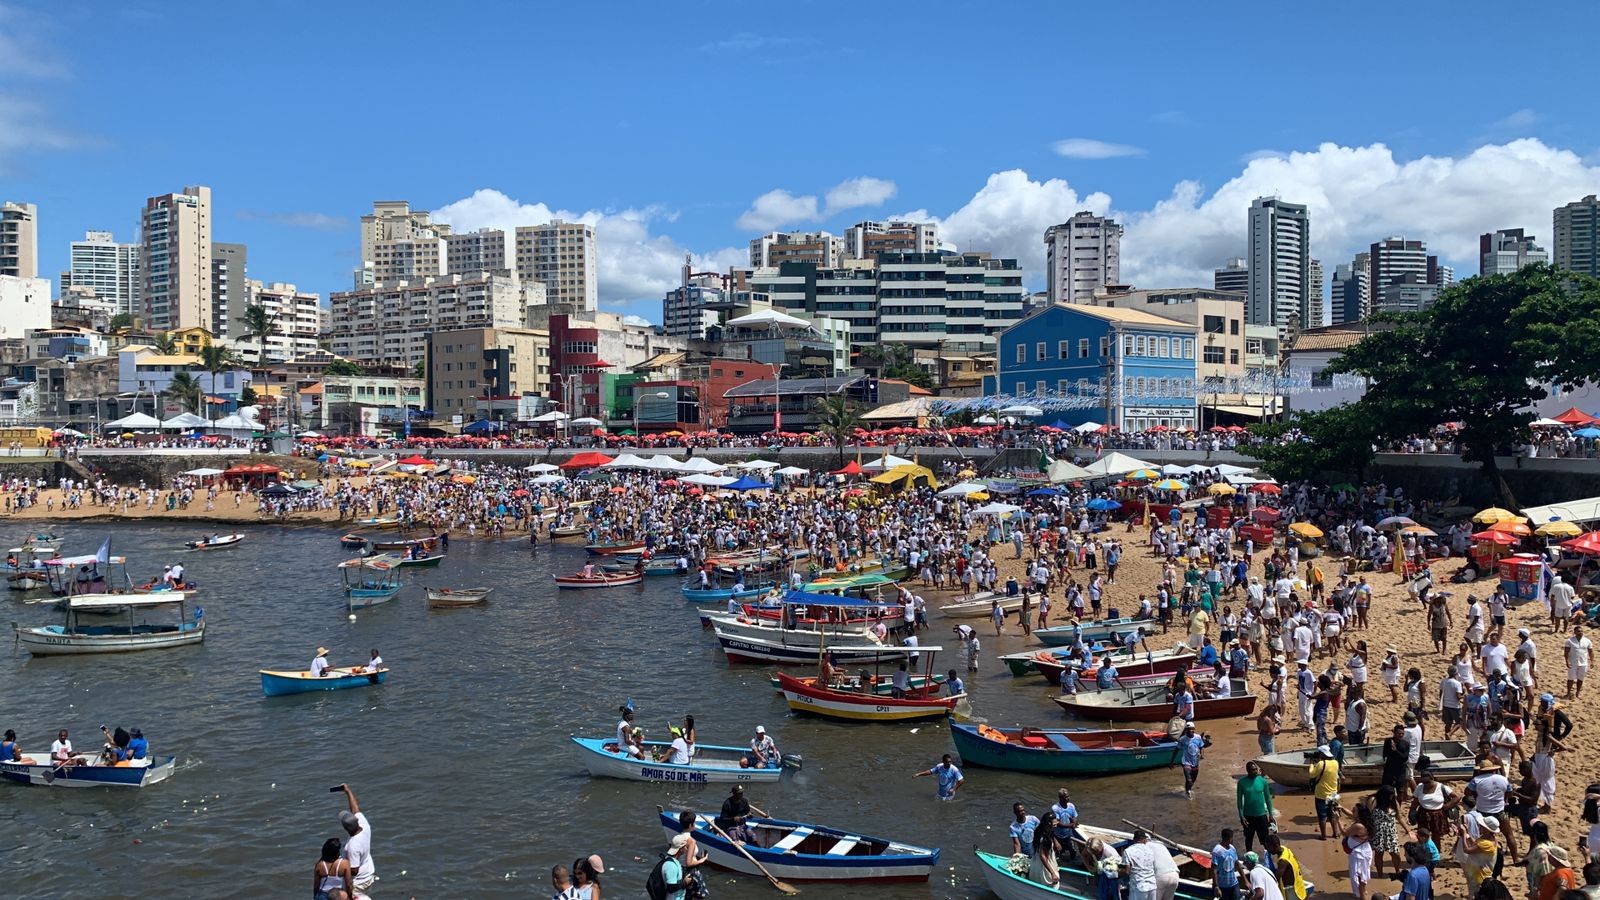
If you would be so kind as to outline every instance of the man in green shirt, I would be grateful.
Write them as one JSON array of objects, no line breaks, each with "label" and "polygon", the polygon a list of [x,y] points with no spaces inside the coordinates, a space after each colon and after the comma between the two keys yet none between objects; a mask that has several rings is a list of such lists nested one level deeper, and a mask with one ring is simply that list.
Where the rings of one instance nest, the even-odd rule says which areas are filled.
[{"label": "man in green shirt", "polygon": [[1255,840],[1259,839],[1265,848],[1266,839],[1270,831],[1270,823],[1274,814],[1271,785],[1256,762],[1252,761],[1246,765],[1246,773],[1237,784],[1236,803],[1239,818],[1245,833],[1245,846],[1246,852],[1252,849]]}]

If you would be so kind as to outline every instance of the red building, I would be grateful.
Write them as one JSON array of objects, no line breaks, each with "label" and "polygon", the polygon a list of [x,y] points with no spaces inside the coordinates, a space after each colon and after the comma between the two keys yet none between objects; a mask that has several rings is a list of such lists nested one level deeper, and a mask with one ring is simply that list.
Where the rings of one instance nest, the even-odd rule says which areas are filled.
[{"label": "red building", "polygon": [[573,323],[567,314],[552,315],[549,320],[550,368],[554,400],[563,404],[561,409],[573,418],[591,417],[604,418],[606,414],[602,398],[602,373],[612,366],[598,354],[600,339],[599,327]]}]

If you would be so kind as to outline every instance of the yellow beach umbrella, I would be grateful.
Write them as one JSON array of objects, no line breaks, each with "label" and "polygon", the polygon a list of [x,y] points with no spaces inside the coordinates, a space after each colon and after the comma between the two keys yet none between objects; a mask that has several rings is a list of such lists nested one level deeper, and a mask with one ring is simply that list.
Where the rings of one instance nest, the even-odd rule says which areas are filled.
[{"label": "yellow beach umbrella", "polygon": [[1207,489],[1207,493],[1214,496],[1230,496],[1237,493],[1237,489],[1230,485],[1222,482],[1211,484]]},{"label": "yellow beach umbrella", "polygon": [[1317,539],[1324,537],[1324,532],[1311,523],[1305,522],[1297,522],[1289,526],[1289,531],[1298,536],[1309,539]]},{"label": "yellow beach umbrella", "polygon": [[1582,528],[1572,522],[1564,521],[1553,521],[1538,526],[1534,531],[1535,535],[1550,537],[1576,537],[1583,533]]},{"label": "yellow beach umbrella", "polygon": [[1527,519],[1503,508],[1492,507],[1480,511],[1472,517],[1472,521],[1479,524],[1490,525],[1504,521],[1527,522]]}]

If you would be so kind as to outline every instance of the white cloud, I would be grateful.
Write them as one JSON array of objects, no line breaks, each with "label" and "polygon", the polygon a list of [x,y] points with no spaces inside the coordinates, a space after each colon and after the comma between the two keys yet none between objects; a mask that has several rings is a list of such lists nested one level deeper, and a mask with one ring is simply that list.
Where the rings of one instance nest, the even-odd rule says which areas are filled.
[{"label": "white cloud", "polygon": [[63,76],[66,70],[38,33],[37,24],[25,11],[13,6],[0,4],[0,60],[4,61],[4,71],[12,77],[51,78]]},{"label": "white cloud", "polygon": [[353,224],[348,218],[310,211],[273,212],[250,210],[241,210],[236,214],[239,219],[250,221],[264,221],[291,227],[327,231],[344,231],[351,228]]},{"label": "white cloud", "polygon": [[1034,180],[1021,170],[996,173],[962,206],[941,218],[919,210],[906,217],[940,222],[941,237],[964,250],[984,250],[1023,261],[1031,287],[1043,284],[1043,230],[1083,209],[1115,216],[1125,227],[1122,248],[1122,280],[1146,287],[1210,285],[1212,269],[1229,257],[1245,254],[1247,210],[1255,197],[1273,195],[1309,206],[1314,253],[1329,273],[1371,243],[1393,234],[1423,240],[1464,275],[1476,272],[1477,235],[1499,227],[1526,227],[1548,248],[1552,208],[1600,190],[1600,164],[1533,138],[1481,146],[1466,155],[1399,160],[1382,144],[1351,148],[1327,142],[1313,150],[1256,156],[1246,161],[1241,172],[1210,193],[1196,180],[1179,181],[1166,197],[1147,208],[1119,208],[1104,193],[1085,193],[1060,179]]},{"label": "white cloud", "polygon": [[783,227],[816,222],[848,209],[878,206],[896,195],[898,188],[894,181],[865,176],[860,176],[845,180],[827,190],[821,200],[813,194],[796,195],[785,189],[774,189],[756,198],[750,207],[735,221],[738,228],[749,231],[766,232]]},{"label": "white cloud", "polygon": [[1053,151],[1060,156],[1073,159],[1103,159],[1123,157],[1145,156],[1145,150],[1136,146],[1087,138],[1070,138],[1055,142],[1052,146]]},{"label": "white cloud", "polygon": [[435,219],[463,231],[484,228],[511,229],[520,226],[545,224],[555,219],[590,224],[595,228],[600,302],[611,308],[635,304],[650,317],[659,318],[659,302],[666,291],[680,284],[682,266],[688,255],[697,271],[726,271],[729,266],[746,262],[747,252],[728,247],[705,254],[694,254],[667,235],[651,235],[650,222],[659,219],[670,222],[675,216],[656,206],[639,209],[573,211],[554,209],[543,203],[522,203],[495,189],[480,189],[470,196],[443,206],[432,213]]},{"label": "white cloud", "polygon": [[897,192],[897,185],[892,181],[870,177],[856,177],[840,183],[826,192],[825,199],[828,214],[852,208],[878,206],[895,196]]},{"label": "white cloud", "polygon": [[816,221],[820,218],[818,199],[815,195],[794,195],[783,189],[774,189],[757,197],[750,208],[740,215],[736,222],[738,227],[745,230],[763,232],[788,225]]},{"label": "white cloud", "polygon": [[34,103],[9,94],[0,94],[0,173],[7,171],[12,161],[23,154],[45,150],[69,149],[91,142],[52,123],[48,115]]}]

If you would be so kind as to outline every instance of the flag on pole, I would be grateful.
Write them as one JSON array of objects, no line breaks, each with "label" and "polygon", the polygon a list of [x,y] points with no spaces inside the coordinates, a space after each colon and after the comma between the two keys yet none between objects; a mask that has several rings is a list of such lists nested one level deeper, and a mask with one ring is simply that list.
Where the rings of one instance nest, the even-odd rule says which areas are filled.
[{"label": "flag on pole", "polygon": [[108,534],[96,553],[96,561],[100,564],[109,564],[111,539]]}]

